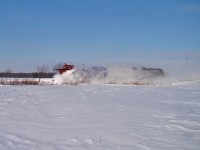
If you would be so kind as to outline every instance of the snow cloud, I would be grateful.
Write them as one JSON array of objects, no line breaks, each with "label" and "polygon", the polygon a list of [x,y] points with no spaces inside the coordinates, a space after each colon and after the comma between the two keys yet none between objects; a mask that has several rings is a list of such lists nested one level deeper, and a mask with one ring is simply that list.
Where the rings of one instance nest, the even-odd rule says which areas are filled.
[{"label": "snow cloud", "polygon": [[74,85],[82,83],[87,84],[104,84],[137,85],[153,85],[170,84],[177,83],[185,81],[196,81],[200,80],[200,75],[199,77],[200,72],[198,68],[195,66],[191,65],[188,63],[184,64],[180,63],[181,64],[170,63],[172,64],[167,64],[160,69],[158,68],[146,68],[142,67],[124,66],[113,66],[107,67],[104,69],[97,71],[92,69],[84,70],[79,70],[74,69],[66,72],[61,75],[59,74],[55,75],[54,79],[54,83],[57,84],[72,84]]}]

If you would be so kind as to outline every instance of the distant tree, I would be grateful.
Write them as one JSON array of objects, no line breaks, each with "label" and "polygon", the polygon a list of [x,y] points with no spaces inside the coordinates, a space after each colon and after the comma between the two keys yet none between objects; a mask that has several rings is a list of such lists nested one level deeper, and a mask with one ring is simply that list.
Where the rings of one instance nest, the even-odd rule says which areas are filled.
[{"label": "distant tree", "polygon": [[[64,63],[62,62],[60,62],[56,64],[53,66],[53,69],[57,69],[63,68]],[[56,72],[58,71],[54,70],[54,73],[58,73]]]},{"label": "distant tree", "polygon": [[39,80],[39,83],[42,77],[43,77],[44,73],[47,73],[49,70],[49,66],[47,65],[37,65],[37,68]]},{"label": "distant tree", "polygon": [[5,71],[5,73],[12,73],[13,72],[11,68],[7,68]]},{"label": "distant tree", "polygon": [[11,68],[7,68],[5,71],[7,77],[12,77],[12,72],[13,72]]}]

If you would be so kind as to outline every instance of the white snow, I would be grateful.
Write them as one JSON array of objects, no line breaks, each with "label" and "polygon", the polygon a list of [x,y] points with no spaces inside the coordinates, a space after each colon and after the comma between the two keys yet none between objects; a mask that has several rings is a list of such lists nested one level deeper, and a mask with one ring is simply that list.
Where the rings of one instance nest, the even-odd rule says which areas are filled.
[{"label": "white snow", "polygon": [[157,70],[158,71],[157,73],[140,69],[132,69],[134,68],[124,66],[124,67],[117,66],[113,67],[107,67],[106,71],[101,71],[95,74],[92,70],[84,70],[86,71],[75,69],[69,70],[65,72],[61,75],[60,74],[56,74],[53,79],[53,81],[49,81],[43,80],[44,83],[51,84],[70,84],[74,85],[76,84],[80,84],[101,85],[109,84],[126,85],[167,85],[178,84],[188,82],[199,82],[200,78],[199,73],[195,72],[192,73],[188,75],[188,71],[186,71],[182,72],[182,75],[177,74],[172,72],[166,72],[162,74],[162,73]]},{"label": "white snow", "polygon": [[200,84],[189,82],[184,84],[157,86],[148,86],[92,85],[53,85],[31,86],[0,86],[0,150],[93,150],[170,150],[200,150]]}]

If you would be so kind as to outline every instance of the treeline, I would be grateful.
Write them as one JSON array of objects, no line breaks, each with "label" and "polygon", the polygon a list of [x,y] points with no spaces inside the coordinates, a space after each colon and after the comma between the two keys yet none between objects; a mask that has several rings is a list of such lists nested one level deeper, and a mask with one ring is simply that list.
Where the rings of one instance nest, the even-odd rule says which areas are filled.
[{"label": "treeline", "polygon": [[40,73],[36,72],[30,73],[12,73],[0,72],[0,78],[54,78],[52,77],[56,74],[54,73]]}]

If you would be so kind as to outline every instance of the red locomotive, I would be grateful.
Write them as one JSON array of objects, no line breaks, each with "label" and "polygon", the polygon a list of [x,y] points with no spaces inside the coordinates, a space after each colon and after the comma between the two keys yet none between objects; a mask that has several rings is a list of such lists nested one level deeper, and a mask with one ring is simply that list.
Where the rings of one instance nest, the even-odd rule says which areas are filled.
[{"label": "red locomotive", "polygon": [[73,65],[65,64],[64,62],[63,68],[55,69],[53,70],[57,70],[60,74],[62,74],[67,71],[70,70],[74,69],[74,66]]}]

